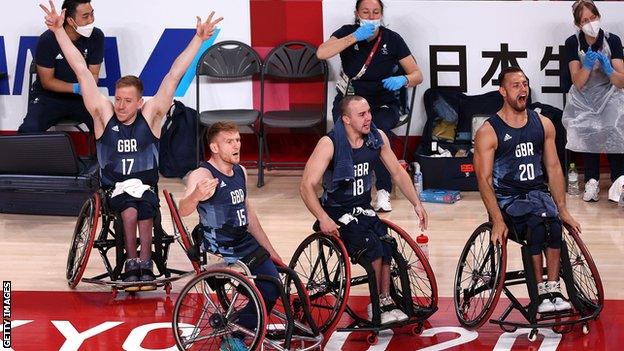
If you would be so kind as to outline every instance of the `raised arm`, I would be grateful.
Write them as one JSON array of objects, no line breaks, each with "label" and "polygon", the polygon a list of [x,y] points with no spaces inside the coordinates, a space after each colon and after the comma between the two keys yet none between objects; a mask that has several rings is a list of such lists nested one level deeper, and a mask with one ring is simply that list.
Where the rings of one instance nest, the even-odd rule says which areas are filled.
[{"label": "raised arm", "polygon": [[300,185],[300,194],[306,206],[313,215],[319,220],[321,231],[327,234],[338,235],[338,227],[336,224],[323,209],[316,194],[315,187],[320,183],[324,173],[332,159],[334,148],[330,137],[324,136],[318,142],[312,154],[308,160],[305,167]]},{"label": "raised arm", "polygon": [[491,237],[492,242],[500,241],[502,244],[507,235],[508,229],[504,221],[501,210],[499,209],[492,181],[493,177],[494,157],[497,146],[497,140],[495,132],[492,126],[488,123],[484,123],[482,127],[477,131],[475,138],[475,144],[474,163],[480,194],[487,210],[491,218],[493,226]]},{"label": "raised arm", "polygon": [[329,59],[359,41],[366,40],[374,36],[376,32],[378,32],[373,24],[367,24],[357,28],[354,32],[339,39],[333,36],[319,46],[317,50],[317,57],[322,60]]},{"label": "raised arm", "polygon": [[391,175],[394,182],[414,207],[414,210],[420,221],[419,225],[422,230],[427,229],[428,221],[428,216],[420,200],[408,173],[401,166],[396,156],[392,150],[388,139],[384,132],[380,130],[379,131],[384,142],[384,144],[381,149],[380,158]]},{"label": "raised arm", "polygon": [[544,165],[548,174],[549,186],[550,191],[559,211],[560,217],[564,224],[571,232],[580,233],[581,230],[580,225],[571,215],[568,211],[566,206],[565,183],[563,174],[557,153],[555,141],[556,132],[554,126],[550,120],[544,116],[540,116],[544,129],[545,134],[544,147]]},{"label": "raised arm", "polygon": [[175,91],[179,82],[183,76],[199,50],[204,41],[211,37],[214,33],[215,27],[223,18],[221,16],[213,21],[214,10],[205,22],[201,21],[200,17],[197,17],[196,34],[192,39],[190,43],[176,59],[169,71],[165,76],[155,96],[144,104],[142,111],[144,116],[150,125],[151,129],[159,134],[162,120],[171,105]]},{"label": "raised arm", "polygon": [[103,94],[99,92],[96,81],[93,74],[89,69],[82,55],[79,51],[73,44],[64,29],[63,24],[65,16],[65,10],[58,14],[55,8],[54,3],[50,0],[50,10],[41,4],[40,6],[46,14],[45,18],[45,22],[48,28],[53,32],[58,43],[67,61],[77,77],[81,89],[84,102],[87,109],[94,121],[94,130],[96,137],[102,134],[105,126],[104,119],[109,118],[113,115],[113,109],[112,105]]}]

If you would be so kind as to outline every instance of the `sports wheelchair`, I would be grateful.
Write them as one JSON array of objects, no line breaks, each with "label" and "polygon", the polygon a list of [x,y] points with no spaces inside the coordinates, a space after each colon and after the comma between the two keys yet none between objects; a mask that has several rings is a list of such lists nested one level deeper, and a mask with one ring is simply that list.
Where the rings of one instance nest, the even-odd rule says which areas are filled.
[{"label": "sports wheelchair", "polygon": [[[363,251],[350,258],[352,263],[361,265],[367,274],[353,277],[347,251],[341,240],[335,236],[323,234],[317,221],[313,227],[316,232],[307,237],[297,248],[290,262],[289,266],[298,274],[309,293],[312,316],[323,333],[335,328],[345,311],[353,320],[348,326],[335,329],[339,331],[357,331],[368,332],[366,339],[369,344],[376,344],[378,340],[378,333],[382,330],[412,325],[411,334],[420,334],[424,323],[438,308],[438,290],[434,274],[428,261],[416,243],[406,231],[388,220],[380,219],[387,227],[389,240],[394,248],[391,263],[391,288],[390,295],[394,302],[410,318],[406,320],[382,325],[380,321],[379,294],[377,290],[375,276],[371,263],[364,259]],[[351,287],[368,283],[373,311],[372,320],[366,315],[362,315],[349,306],[348,299]]]},{"label": "sports wheelchair", "polygon": [[[316,325],[311,315],[309,298],[304,286],[296,273],[279,262],[275,262],[280,279],[259,275],[253,276],[245,264],[239,261],[231,266],[221,263],[208,265],[207,253],[200,251],[202,235],[199,224],[190,234],[182,221],[173,196],[165,189],[163,192],[173,220],[176,237],[179,237],[187,254],[193,263],[197,275],[189,281],[181,291],[174,308],[173,319],[173,327],[176,344],[180,350],[219,350],[223,341],[235,334],[244,337],[245,344],[251,350],[262,349],[281,350],[312,350],[322,348],[323,336]],[[268,313],[263,297],[253,283],[260,280],[269,281],[277,286],[280,294],[273,309]],[[238,319],[243,308],[250,303],[256,317],[256,325],[251,330],[239,324]]]},{"label": "sports wheelchair", "polygon": [[[123,225],[120,215],[108,207],[107,199],[109,195],[105,190],[100,190],[86,200],[80,211],[74,231],[67,261],[66,277],[69,287],[73,289],[81,282],[110,286],[114,299],[120,289],[133,293],[139,291],[153,290],[162,286],[168,295],[171,290],[173,281],[194,273],[193,271],[185,271],[167,267],[170,244],[174,242],[175,238],[164,231],[161,224],[161,212],[157,209],[153,227],[153,249],[151,257],[157,270],[155,274],[155,280],[140,282],[123,282],[121,278],[126,258]],[[83,278],[92,248],[97,248],[104,263],[106,271],[91,278]],[[114,248],[114,266],[109,257],[109,251]],[[138,238],[137,245],[141,245]]]},{"label": "sports wheelchair", "polygon": [[[560,278],[564,281],[566,291],[573,308],[570,310],[538,314],[537,309],[540,302],[527,238],[531,235],[530,230],[520,234],[516,231],[509,217],[505,215],[505,221],[509,230],[508,238],[521,245],[522,260],[524,269],[516,271],[506,271],[507,255],[507,244],[498,242],[494,246],[490,239],[492,223],[488,222],[481,224],[470,237],[461,254],[455,275],[454,304],[456,315],[461,325],[470,329],[476,329],[483,325],[493,313],[503,290],[510,302],[498,319],[490,319],[490,323],[499,325],[503,331],[512,332],[519,328],[527,328],[531,329],[528,335],[529,342],[537,339],[538,328],[550,328],[557,333],[566,333],[571,331],[575,325],[582,325],[583,334],[589,334],[589,321],[597,319],[604,305],[604,294],[601,280],[593,259],[580,237],[562,228],[563,243],[561,249],[561,259]],[[530,300],[525,306],[514,296],[508,287],[526,284]],[[527,321],[511,321],[507,319],[514,309]],[[547,274],[547,268],[543,268],[543,275]]]}]

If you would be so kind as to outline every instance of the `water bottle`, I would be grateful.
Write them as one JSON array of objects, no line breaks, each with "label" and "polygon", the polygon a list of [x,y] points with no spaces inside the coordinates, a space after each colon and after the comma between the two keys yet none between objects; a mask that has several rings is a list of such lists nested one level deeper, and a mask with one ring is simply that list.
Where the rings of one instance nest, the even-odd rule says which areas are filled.
[{"label": "water bottle", "polygon": [[[416,239],[417,244],[427,260],[429,260],[429,256],[428,243],[429,240],[427,235],[423,233],[421,233]],[[424,268],[420,259],[417,265],[417,270],[424,272]]]},{"label": "water bottle", "polygon": [[624,186],[623,184],[621,191],[618,203],[618,207],[623,208],[624,208]]},{"label": "water bottle", "polygon": [[580,194],[578,179],[578,174],[575,165],[575,163],[571,163],[570,166],[568,173],[568,194],[572,196],[579,196]]},{"label": "water bottle", "polygon": [[419,195],[419,197],[423,190],[423,178],[419,163],[414,161],[413,166],[414,172],[413,176],[413,180],[414,186],[418,195]]}]

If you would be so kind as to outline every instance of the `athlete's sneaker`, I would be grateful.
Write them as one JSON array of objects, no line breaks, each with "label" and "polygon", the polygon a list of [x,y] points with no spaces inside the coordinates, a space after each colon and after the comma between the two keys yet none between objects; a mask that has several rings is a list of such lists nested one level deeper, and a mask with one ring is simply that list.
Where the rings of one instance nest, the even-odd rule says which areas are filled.
[{"label": "athlete's sneaker", "polygon": [[586,182],[583,196],[583,200],[587,202],[595,202],[599,200],[599,190],[600,190],[598,181],[594,179],[588,179],[590,180]]},{"label": "athlete's sneaker", "polygon": [[[397,321],[396,317],[389,311],[384,312],[382,311],[380,315],[380,321],[382,325],[392,323]],[[372,321],[373,317],[372,308],[372,303],[369,303],[367,307],[368,319],[370,321]]]},{"label": "athlete's sneaker", "polygon": [[374,206],[373,206],[375,211],[380,212],[388,212],[392,211],[392,209],[390,201],[390,193],[386,190],[381,189],[377,191],[377,198]]},{"label": "athlete's sneaker", "polygon": [[394,317],[395,317],[396,321],[404,321],[408,319],[409,318],[403,311],[396,307],[393,300],[389,296],[384,298],[383,298],[379,301],[383,311],[386,308],[393,308],[387,312],[391,313]]},{"label": "athlete's sneaker", "polygon": [[155,279],[155,277],[153,271],[153,260],[149,259],[145,261],[139,261],[140,274],[139,279],[141,281],[151,281]]},{"label": "athlete's sneaker", "polygon": [[124,265],[124,273],[122,276],[122,280],[125,282],[135,282],[139,280],[140,269],[139,264],[139,259],[134,258],[136,259],[127,259]]},{"label": "athlete's sneaker", "polygon": [[572,306],[569,301],[564,300],[561,296],[561,290],[559,281],[548,281],[546,284],[546,290],[555,296],[552,300],[555,307],[556,311],[561,311],[568,310],[572,308]]},{"label": "athlete's sneaker", "polygon": [[552,312],[556,311],[556,308],[554,304],[549,297],[549,292],[546,285],[546,282],[541,282],[543,283],[538,283],[538,295],[543,299],[539,306],[538,307],[538,313],[545,313]]},{"label": "athlete's sneaker", "polygon": [[248,347],[244,344],[244,342],[237,338],[231,337],[226,337],[225,339],[224,337],[220,346],[220,351],[247,351]]}]

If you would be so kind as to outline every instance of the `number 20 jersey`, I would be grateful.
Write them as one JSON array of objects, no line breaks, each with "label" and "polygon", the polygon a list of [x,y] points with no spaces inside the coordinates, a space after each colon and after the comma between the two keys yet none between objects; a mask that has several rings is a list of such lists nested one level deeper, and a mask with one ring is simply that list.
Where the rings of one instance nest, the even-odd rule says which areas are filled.
[{"label": "number 20 jersey", "polygon": [[488,119],[496,134],[498,147],[495,152],[493,172],[493,185],[499,206],[503,208],[514,200],[525,196],[529,191],[536,190],[547,191],[543,175],[542,165],[544,142],[544,129],[539,116],[535,111],[527,109],[528,121],[523,127],[515,128],[508,125],[500,116],[496,115]]}]

